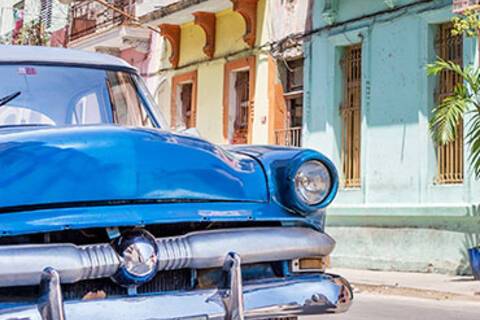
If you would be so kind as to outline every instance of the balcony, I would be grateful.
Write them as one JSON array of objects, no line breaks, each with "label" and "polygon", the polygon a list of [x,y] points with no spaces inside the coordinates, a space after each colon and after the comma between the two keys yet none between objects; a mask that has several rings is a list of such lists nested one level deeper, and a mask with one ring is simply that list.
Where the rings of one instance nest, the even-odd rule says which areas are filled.
[{"label": "balcony", "polygon": [[283,129],[275,131],[275,144],[280,145],[294,147],[301,147],[302,127],[293,127],[291,128]]},{"label": "balcony", "polygon": [[[92,0],[88,0],[86,1],[76,2],[72,5],[70,14],[72,23],[69,32],[69,41],[74,41],[81,38],[95,33],[99,33],[127,23],[129,19],[115,11],[100,4]],[[108,0],[109,3],[122,10],[132,15],[135,15],[135,0]]]}]

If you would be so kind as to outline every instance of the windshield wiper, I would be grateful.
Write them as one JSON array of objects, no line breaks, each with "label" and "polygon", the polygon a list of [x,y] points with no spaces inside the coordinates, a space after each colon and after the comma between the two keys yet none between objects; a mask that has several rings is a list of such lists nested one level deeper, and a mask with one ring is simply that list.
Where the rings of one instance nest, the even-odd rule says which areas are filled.
[{"label": "windshield wiper", "polygon": [[0,98],[0,107],[4,106],[5,105],[16,98],[21,95],[21,91],[16,91],[18,92],[15,92],[2,98]]}]

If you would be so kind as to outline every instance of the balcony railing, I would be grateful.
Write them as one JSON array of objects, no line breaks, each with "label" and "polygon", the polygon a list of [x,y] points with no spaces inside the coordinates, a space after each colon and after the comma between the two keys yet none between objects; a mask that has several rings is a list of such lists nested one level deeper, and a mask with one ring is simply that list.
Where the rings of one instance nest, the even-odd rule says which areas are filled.
[{"label": "balcony railing", "polygon": [[292,127],[292,128],[277,130],[275,132],[275,142],[277,145],[281,145],[295,147],[301,147],[302,127]]},{"label": "balcony railing", "polygon": [[[72,5],[70,13],[72,21],[69,34],[69,40],[72,41],[88,35],[110,29],[112,27],[126,23],[128,19],[119,13],[92,0],[88,0],[86,1],[76,2]],[[135,0],[108,0],[109,3],[122,10],[132,15],[135,15]]]}]

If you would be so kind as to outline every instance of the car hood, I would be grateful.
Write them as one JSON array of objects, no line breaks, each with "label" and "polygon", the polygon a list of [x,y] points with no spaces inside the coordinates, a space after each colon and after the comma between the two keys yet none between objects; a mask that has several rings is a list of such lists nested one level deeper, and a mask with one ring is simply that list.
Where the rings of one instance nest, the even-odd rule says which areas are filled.
[{"label": "car hood", "polygon": [[5,212],[9,209],[36,206],[50,206],[54,204],[72,204],[99,203],[121,201],[130,203],[181,202],[186,201],[265,202],[268,198],[267,184],[264,171],[256,160],[250,157],[226,151],[219,147],[197,138],[175,134],[154,129],[138,129],[109,126],[54,128],[41,128],[33,130],[0,132],[0,209]]}]

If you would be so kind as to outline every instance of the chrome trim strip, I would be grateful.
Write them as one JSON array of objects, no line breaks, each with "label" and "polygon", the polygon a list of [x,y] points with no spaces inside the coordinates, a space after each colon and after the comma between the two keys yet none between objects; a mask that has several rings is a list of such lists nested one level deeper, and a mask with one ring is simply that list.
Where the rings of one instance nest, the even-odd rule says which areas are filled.
[{"label": "chrome trim strip", "polygon": [[[343,312],[347,310],[352,302],[353,296],[351,289],[347,281],[341,277],[324,274],[267,281],[246,283],[243,288],[245,319],[261,319],[288,316],[313,315],[334,312]],[[227,312],[221,298],[226,295],[225,290],[212,289],[187,292],[168,293],[161,295],[155,295],[98,300],[78,301],[65,302],[65,315],[67,320],[81,320],[85,319],[108,320],[114,319],[118,320],[177,319],[195,318],[200,319],[225,319]],[[41,320],[38,310],[35,305],[7,310],[0,310],[0,320],[22,319]]]},{"label": "chrome trim strip", "polygon": [[[195,232],[180,237],[158,238],[158,263],[159,270],[171,270],[185,268],[199,269],[223,267],[225,257],[229,252],[234,252],[241,256],[243,264],[262,262],[288,260],[312,256],[326,256],[333,250],[335,243],[333,239],[327,235],[309,228],[287,227],[274,227],[270,228],[245,228]],[[62,283],[73,283],[82,280],[109,277],[115,274],[122,263],[121,259],[110,244],[102,244],[82,246],[76,246],[72,244],[46,244],[44,245],[14,245],[0,246],[0,287],[28,285],[35,285],[40,282],[42,271],[48,267],[55,269],[60,275]]]}]

